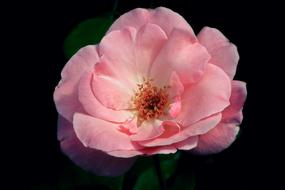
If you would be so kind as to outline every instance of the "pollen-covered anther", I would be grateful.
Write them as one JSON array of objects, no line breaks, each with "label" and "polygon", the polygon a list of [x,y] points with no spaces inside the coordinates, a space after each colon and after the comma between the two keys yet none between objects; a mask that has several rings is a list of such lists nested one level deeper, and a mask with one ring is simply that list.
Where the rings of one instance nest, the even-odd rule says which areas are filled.
[{"label": "pollen-covered anther", "polygon": [[166,86],[159,88],[153,85],[152,81],[154,80],[150,79],[148,80],[144,80],[144,84],[138,84],[138,89],[134,97],[134,103],[136,110],[138,114],[138,118],[141,120],[148,120],[153,118],[157,118],[163,114],[165,106],[167,105],[168,100],[168,96],[167,91],[168,87]]}]

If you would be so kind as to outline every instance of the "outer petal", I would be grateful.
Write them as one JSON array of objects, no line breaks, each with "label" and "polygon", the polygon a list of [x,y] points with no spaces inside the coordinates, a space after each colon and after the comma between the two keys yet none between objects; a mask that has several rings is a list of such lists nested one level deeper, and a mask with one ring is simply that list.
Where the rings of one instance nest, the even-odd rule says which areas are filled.
[{"label": "outer petal", "polygon": [[211,54],[212,58],[210,61],[210,63],[217,65],[225,71],[232,80],[236,72],[236,68],[239,60],[239,57],[237,49],[235,45],[229,42],[227,38],[218,30],[214,28],[206,27],[204,27],[198,35],[198,38],[201,44],[206,47],[210,54]]},{"label": "outer petal", "polygon": [[118,150],[134,150],[136,149],[135,145],[131,142],[129,137],[127,134],[123,133],[118,130],[119,128],[118,124],[116,124],[99,119],[83,114],[75,113],[73,123],[75,132],[77,136],[84,145],[88,147],[100,150],[107,152]]},{"label": "outer petal", "polygon": [[130,26],[136,28],[137,30],[147,23],[152,23],[157,25],[161,27],[165,32],[168,36],[172,32],[173,28],[177,28],[189,31],[191,33],[194,35],[194,33],[192,29],[185,19],[183,17],[169,9],[164,7],[159,7],[153,10],[149,9],[150,10],[139,8],[138,8],[126,13],[118,18],[113,24],[108,31],[109,32],[113,31],[114,30],[119,30],[127,26]]},{"label": "outer petal", "polygon": [[230,106],[229,106],[222,112],[223,114],[223,122],[227,123],[231,123],[240,124],[242,120],[242,109],[247,96],[246,83],[241,81],[232,81],[232,90],[230,100]]},{"label": "outer petal", "polygon": [[186,84],[193,83],[199,80],[203,74],[205,68],[210,58],[210,56],[205,48],[197,42],[195,37],[194,37],[188,32],[182,30],[174,29],[165,45],[160,52],[157,58],[153,64],[150,72],[150,76],[156,80],[160,85],[165,85],[170,77],[173,71],[177,73],[181,81],[184,85]]},{"label": "outer petal", "polygon": [[88,71],[90,72],[86,72],[80,81],[79,88],[79,100],[87,113],[97,118],[103,119],[108,121],[119,122],[123,122],[131,118],[132,114],[128,111],[126,111],[122,110],[118,111],[111,109],[109,109],[102,105],[97,99],[92,91],[91,83],[92,79],[93,71]]},{"label": "outer petal", "polygon": [[202,154],[208,154],[217,153],[221,151],[230,146],[235,139],[237,134],[238,134],[239,129],[240,128],[233,124],[229,124],[221,123],[219,125],[207,133],[203,135],[199,136],[198,146],[193,150],[195,153]]},{"label": "outer petal", "polygon": [[231,105],[222,112],[223,116],[221,123],[216,127],[205,134],[199,137],[199,142],[197,147],[194,151],[195,153],[204,154],[217,153],[230,146],[235,139],[239,129],[238,125],[242,122],[242,108],[245,101],[247,92],[246,91],[246,83],[239,81],[232,81],[232,91],[230,101]]},{"label": "outer petal", "polygon": [[227,75],[218,67],[212,64],[208,64],[205,71],[204,76],[199,82],[192,85],[186,89],[182,97],[182,108],[180,113],[176,119],[182,126],[188,126],[196,122],[213,114],[220,112],[229,105],[229,100],[231,92],[231,86],[230,81]]},{"label": "outer petal", "polygon": [[133,164],[136,158],[120,158],[111,156],[101,151],[95,149],[87,148],[82,144],[76,136],[73,129],[72,124],[63,118],[64,117],[59,116],[58,125],[58,139],[60,142],[62,151],[73,161],[79,166],[98,175],[107,176],[115,176],[120,175],[127,171]]},{"label": "outer petal", "polygon": [[95,46],[91,45],[83,48],[78,51],[68,62],[63,69],[61,75],[62,78],[58,85],[55,89],[54,94],[54,99],[57,110],[63,117],[67,119],[71,122],[75,112],[81,112],[82,108],[78,100],[78,96],[77,91],[79,81],[82,75],[85,71],[90,69],[99,59],[97,51]]}]

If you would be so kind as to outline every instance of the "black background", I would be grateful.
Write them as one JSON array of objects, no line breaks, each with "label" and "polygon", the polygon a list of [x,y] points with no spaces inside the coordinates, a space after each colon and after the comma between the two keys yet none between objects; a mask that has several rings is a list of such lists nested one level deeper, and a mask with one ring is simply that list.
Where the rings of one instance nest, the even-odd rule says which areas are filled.
[{"label": "black background", "polygon": [[[34,3],[12,3],[8,6],[10,11],[4,14],[3,29],[8,34],[2,36],[4,41],[8,42],[6,48],[8,59],[2,63],[10,67],[1,72],[8,90],[3,91],[12,101],[3,101],[3,105],[7,103],[7,125],[3,121],[3,128],[10,130],[2,134],[4,142],[2,146],[5,153],[3,157],[9,161],[3,162],[3,167],[8,168],[6,175],[9,179],[9,190],[14,185],[19,185],[21,189],[27,189],[41,185],[46,185],[55,189],[64,165],[73,164],[60,151],[59,144],[56,138],[56,123],[57,115],[52,97],[53,91],[60,78],[60,72],[66,62],[62,49],[64,40],[73,27],[86,19],[94,17],[112,9],[113,1],[109,0],[100,1],[53,3],[38,2]],[[282,99],[282,85],[276,85],[282,80],[277,73],[278,68],[282,61],[278,60],[280,50],[277,45],[281,40],[276,31],[282,23],[278,21],[281,17],[274,2],[218,1],[209,1],[163,0],[153,1],[152,6],[165,6],[179,13],[189,22],[197,34],[203,26],[217,27],[239,48],[240,60],[235,79],[247,82],[248,96],[244,109],[244,120],[242,124],[242,134],[230,148],[219,154],[212,156],[210,161],[204,157],[200,158],[191,164],[191,158],[182,161],[187,166],[194,167],[197,172],[197,189],[209,189],[213,190],[232,189],[246,190],[251,189],[282,189],[279,185],[282,174],[277,173],[282,170],[281,159],[284,149],[276,147],[282,143],[282,138],[276,137],[282,132],[282,123],[277,115],[280,104],[273,103],[277,98]],[[118,6],[118,12],[123,13],[137,7],[150,7],[150,1],[128,0],[120,0]]]}]

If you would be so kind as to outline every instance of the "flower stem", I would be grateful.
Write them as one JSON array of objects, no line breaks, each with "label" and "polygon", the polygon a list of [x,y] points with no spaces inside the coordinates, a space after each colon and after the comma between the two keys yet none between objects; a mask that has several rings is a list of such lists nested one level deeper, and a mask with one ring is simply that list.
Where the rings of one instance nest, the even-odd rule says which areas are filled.
[{"label": "flower stem", "polygon": [[155,155],[154,157],[153,155],[155,169],[158,177],[160,188],[160,190],[166,190],[166,185],[164,179],[163,181],[162,171],[161,173],[161,168],[160,164],[159,155]]}]

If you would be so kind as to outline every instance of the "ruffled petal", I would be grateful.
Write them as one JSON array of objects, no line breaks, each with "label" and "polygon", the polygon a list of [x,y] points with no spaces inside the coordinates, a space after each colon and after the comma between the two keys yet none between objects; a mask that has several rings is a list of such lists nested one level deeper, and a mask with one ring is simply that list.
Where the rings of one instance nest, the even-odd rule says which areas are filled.
[{"label": "ruffled petal", "polygon": [[184,87],[176,72],[172,72],[172,73],[169,80],[168,87],[169,87],[168,90],[168,94],[170,99],[177,97],[180,97],[184,91]]},{"label": "ruffled petal", "polygon": [[96,46],[90,45],[80,49],[67,63],[64,67],[61,73],[62,78],[58,85],[55,89],[53,98],[58,112],[65,118],[71,122],[72,122],[73,114],[76,112],[82,112],[82,108],[78,99],[78,95],[77,90],[79,81],[85,71],[93,67],[99,59],[97,51]]},{"label": "ruffled petal", "polygon": [[199,44],[194,36],[193,36],[188,32],[182,30],[174,29],[170,36],[168,40],[163,47],[153,64],[150,73],[150,77],[154,78],[157,83],[161,85],[165,85],[169,79],[173,71],[175,71],[184,85],[198,81],[202,76],[204,72],[205,67],[207,64],[210,57],[205,47]]},{"label": "ruffled petal", "polygon": [[[175,143],[183,141],[191,137],[206,133],[213,128],[220,122],[221,118],[221,114],[217,114],[202,120],[194,124],[183,129],[180,129],[180,132],[174,133],[170,133],[168,132],[168,135],[163,134],[160,136],[152,140],[147,141],[143,141],[137,142],[141,145],[147,147],[161,146],[174,144]],[[174,122],[169,126],[173,128],[175,127]],[[170,130],[166,130],[164,131],[169,131]]]},{"label": "ruffled petal", "polygon": [[216,127],[205,134],[199,136],[199,140],[198,145],[194,150],[195,153],[200,154],[206,154],[217,153],[228,147],[232,144],[236,137],[238,133],[239,129],[238,125],[242,122],[242,108],[245,101],[247,92],[245,83],[240,81],[232,81],[232,91],[230,101],[230,105],[222,113],[222,119],[220,123]]},{"label": "ruffled petal", "polygon": [[91,70],[90,72],[86,72],[82,78],[81,78],[78,91],[79,91],[79,100],[83,107],[86,112],[92,116],[98,118],[108,121],[117,122],[124,122],[128,120],[134,116],[128,111],[120,110],[115,110],[107,108],[100,103],[94,95],[93,91],[92,90],[91,84],[93,72]]},{"label": "ruffled petal", "polygon": [[157,25],[147,23],[149,24],[144,25],[138,32],[136,38],[135,47],[136,61],[137,71],[138,75],[146,78],[148,77],[148,73],[151,66],[151,65],[158,54],[165,41],[167,40],[167,37],[164,31]]},{"label": "ruffled petal", "polygon": [[198,137],[196,136],[192,137],[191,137],[185,140],[175,143],[174,146],[179,150],[190,150],[196,147],[198,143]]},{"label": "ruffled petal", "polygon": [[169,105],[168,113],[172,118],[176,118],[179,114],[181,110],[182,105],[181,104],[181,99],[180,97],[176,97],[175,99],[174,97],[174,101]]},{"label": "ruffled petal", "polygon": [[162,121],[158,120],[152,120],[150,121],[145,121],[138,127],[137,132],[136,134],[130,136],[131,140],[134,141],[139,141],[152,139],[157,137],[161,135],[164,131],[164,129],[162,125]]},{"label": "ruffled petal", "polygon": [[[117,77],[132,89],[134,89],[139,81],[138,82],[135,54],[135,42],[134,44],[136,33],[136,29],[128,27],[120,30],[113,31],[104,36],[99,45],[99,52],[100,56],[104,56],[105,62],[99,64],[109,64],[104,67],[111,67],[107,69],[112,71],[114,76],[109,76],[115,78]],[[100,70],[95,69],[99,75]],[[103,70],[105,69],[100,69]]]},{"label": "ruffled petal", "polygon": [[148,147],[144,149],[138,150],[127,150],[115,151],[109,152],[107,153],[113,156],[127,158],[135,156],[142,155],[148,156],[158,154],[166,154],[175,153],[177,150],[174,146],[170,145],[169,146],[153,147]]},{"label": "ruffled petal", "polygon": [[204,76],[199,82],[192,85],[187,88],[184,93],[182,97],[182,106],[180,114],[176,118],[177,121],[184,126],[188,126],[202,119],[214,114],[222,111],[229,105],[229,101],[231,92],[231,85],[230,80],[226,73],[218,67],[212,64],[208,64],[205,71]]},{"label": "ruffled petal", "polygon": [[185,30],[189,32],[193,35],[194,35],[194,33],[192,29],[185,19],[180,15],[167,8],[163,7],[159,7],[153,10],[149,9],[138,8],[126,13],[122,15],[114,22],[110,28],[107,33],[108,33],[115,30],[119,30],[127,26],[130,26],[135,28],[138,30],[143,26],[148,23],[156,24],[162,28],[168,36],[169,36],[173,29],[176,28]]},{"label": "ruffled petal", "polygon": [[230,105],[222,112],[223,116],[223,122],[226,123],[240,124],[243,118],[242,111],[243,106],[246,99],[247,93],[246,87],[246,83],[241,81],[234,81],[236,80],[232,81],[232,90],[230,100]]},{"label": "ruffled petal", "polygon": [[58,139],[60,143],[62,151],[73,161],[79,166],[86,170],[94,173],[101,176],[116,176],[121,175],[127,171],[133,164],[136,159],[135,157],[129,158],[120,158],[111,156],[103,152],[98,150],[85,147],[79,140],[76,136],[73,129],[72,124],[65,119],[59,115],[58,124]]},{"label": "ruffled petal", "polygon": [[113,78],[103,75],[93,74],[92,81],[91,80],[93,92],[96,98],[106,107],[114,110],[131,109],[133,104],[132,103],[132,97],[134,93],[130,88],[123,83]]},{"label": "ruffled petal", "polygon": [[201,154],[210,154],[217,153],[225,149],[230,146],[235,139],[237,134],[238,134],[239,129],[240,128],[233,124],[229,124],[221,123],[219,125],[211,130],[207,133],[200,136],[199,137],[198,143],[197,147],[193,150],[194,153]]},{"label": "ruffled petal", "polygon": [[136,148],[134,144],[130,140],[128,135],[119,131],[119,125],[99,119],[83,114],[75,113],[73,123],[75,132],[80,141],[87,147],[97,149],[106,152],[118,150],[135,150]]},{"label": "ruffled petal", "polygon": [[236,46],[228,41],[228,39],[218,30],[214,28],[206,27],[204,27],[198,35],[199,42],[204,46],[205,46],[211,55],[212,59],[211,57],[210,63],[217,65],[225,71],[232,80],[234,77],[239,59],[239,55]]}]

